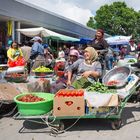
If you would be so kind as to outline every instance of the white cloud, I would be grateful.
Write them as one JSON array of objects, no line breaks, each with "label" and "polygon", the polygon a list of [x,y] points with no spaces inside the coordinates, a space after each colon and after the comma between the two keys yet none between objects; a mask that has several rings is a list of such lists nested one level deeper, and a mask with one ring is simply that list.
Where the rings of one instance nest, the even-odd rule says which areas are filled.
[{"label": "white cloud", "polygon": [[125,1],[127,5],[128,6],[136,10],[136,11],[140,10],[140,8],[139,4],[140,0],[106,0],[72,0],[29,0],[20,0],[22,1],[26,1],[26,2],[34,4],[47,10],[55,13],[62,16],[66,17],[82,24],[86,25],[86,24],[89,19],[89,17],[94,16],[93,14],[95,14],[98,9],[102,6],[106,4],[110,4],[116,1],[121,1],[121,2]]},{"label": "white cloud", "polygon": [[[136,11],[140,10],[140,5],[139,7],[140,1],[140,0],[87,0],[89,1],[81,0],[70,0],[69,2],[74,3],[78,6],[82,8],[85,8],[90,10],[94,13],[96,13],[97,10],[102,6],[106,4],[112,4],[112,3],[117,1],[124,2],[126,3],[128,7],[135,9]],[[66,1],[68,2],[68,0],[64,0],[62,1]]]},{"label": "white cloud", "polygon": [[69,3],[62,0],[33,0],[27,1],[29,0],[23,0],[26,1],[30,3],[34,4],[47,10],[53,12],[57,14],[73,20],[82,24],[86,25],[86,24],[89,19],[89,17],[94,16],[90,10],[88,9],[82,8],[77,6],[73,3]]}]

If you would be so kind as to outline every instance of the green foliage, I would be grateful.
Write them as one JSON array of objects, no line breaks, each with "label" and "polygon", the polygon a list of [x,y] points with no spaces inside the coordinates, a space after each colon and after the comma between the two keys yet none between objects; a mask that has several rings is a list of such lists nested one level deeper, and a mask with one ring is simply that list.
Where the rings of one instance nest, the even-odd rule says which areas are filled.
[{"label": "green foliage", "polygon": [[100,9],[96,11],[96,16],[91,20],[91,17],[88,23],[88,25],[92,21],[95,21],[91,23],[93,25],[88,27],[94,27],[94,29],[101,28],[105,30],[105,32],[111,35],[132,35],[132,33],[134,37],[138,36],[138,33],[140,36],[140,12],[133,11],[135,10],[126,6],[125,2],[114,2],[113,4],[109,5],[106,4],[106,5],[100,7]]},{"label": "green foliage", "polygon": [[94,17],[90,17],[89,21],[87,22],[87,26],[91,28],[96,28],[96,26],[95,22]]}]

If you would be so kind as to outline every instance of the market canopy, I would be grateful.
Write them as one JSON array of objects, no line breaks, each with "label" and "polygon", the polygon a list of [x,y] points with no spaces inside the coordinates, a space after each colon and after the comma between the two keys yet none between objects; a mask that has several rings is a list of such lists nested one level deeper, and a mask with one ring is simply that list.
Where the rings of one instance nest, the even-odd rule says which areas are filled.
[{"label": "market canopy", "polygon": [[125,44],[129,44],[129,42],[132,36],[114,36],[106,38],[106,42],[107,41],[109,45],[118,45]]},{"label": "market canopy", "polygon": [[72,42],[77,41],[81,40],[76,38],[75,38],[60,34],[44,28],[42,27],[38,27],[40,28],[33,28],[21,29],[17,29],[17,31],[25,35],[25,36],[32,37],[39,35],[41,35],[43,37],[47,37],[48,38],[60,40],[65,41],[74,41]]}]

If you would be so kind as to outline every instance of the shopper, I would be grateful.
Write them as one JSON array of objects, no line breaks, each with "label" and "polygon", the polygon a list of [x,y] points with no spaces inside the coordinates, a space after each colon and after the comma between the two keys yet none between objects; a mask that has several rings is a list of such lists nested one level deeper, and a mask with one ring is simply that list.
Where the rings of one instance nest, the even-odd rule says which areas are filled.
[{"label": "shopper", "polygon": [[45,61],[44,52],[44,48],[42,44],[42,39],[38,36],[36,36],[31,40],[34,41],[33,45],[32,46],[30,58],[32,61],[32,67],[31,65],[32,69],[34,69],[40,66],[45,66]]}]

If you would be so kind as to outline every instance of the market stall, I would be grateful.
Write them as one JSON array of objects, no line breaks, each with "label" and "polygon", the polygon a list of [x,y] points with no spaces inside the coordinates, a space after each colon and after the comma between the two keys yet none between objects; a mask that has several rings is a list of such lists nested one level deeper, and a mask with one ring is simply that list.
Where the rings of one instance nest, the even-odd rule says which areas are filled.
[{"label": "market stall", "polygon": [[[89,119],[100,118],[107,119],[111,120],[111,125],[113,129],[119,129],[121,126],[122,121],[121,120],[121,114],[125,105],[130,97],[134,94],[139,86],[139,78],[135,74],[131,74],[131,70],[127,67],[119,67],[110,71],[104,76],[104,80],[102,84],[97,82],[90,86],[85,89],[62,89],[57,92],[53,98],[53,104],[48,112],[39,114],[37,113],[33,115],[29,114],[25,114],[19,110],[19,112],[13,117],[16,119],[27,119],[31,120],[34,118],[41,118],[45,124],[46,123],[50,128],[51,126],[52,133],[59,134],[64,132],[73,126],[80,119]],[[64,124],[61,122],[65,119],[76,119],[75,123],[71,126],[65,129],[64,128]],[[17,101],[18,96],[14,97]],[[17,103],[21,103],[23,102],[19,102]],[[29,108],[28,107],[27,112]],[[39,109],[38,107],[37,110]]]}]

